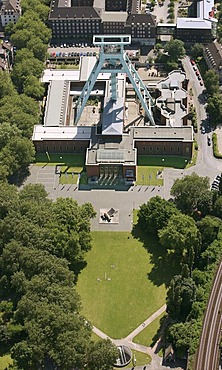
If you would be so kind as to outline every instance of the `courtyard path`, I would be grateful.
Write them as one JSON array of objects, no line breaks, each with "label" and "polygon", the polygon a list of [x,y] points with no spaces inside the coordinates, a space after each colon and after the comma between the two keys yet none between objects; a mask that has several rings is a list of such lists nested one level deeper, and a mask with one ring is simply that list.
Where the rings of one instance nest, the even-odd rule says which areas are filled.
[{"label": "courtyard path", "polygon": [[[113,339],[111,338],[99,329],[93,326],[93,332],[97,335],[103,339],[109,338],[115,345],[124,345],[134,350],[150,355],[152,359],[151,364],[144,365],[142,366],[138,366],[134,367],[134,370],[161,370],[170,369],[162,364],[162,357],[158,356],[159,346],[161,341],[160,337],[153,347],[146,346],[133,342],[133,338],[137,335],[143,330],[166,310],[166,305],[164,305],[159,309],[152,315],[148,318],[134,330],[126,337],[122,339]],[[181,370],[183,368],[174,366],[174,369]]]}]

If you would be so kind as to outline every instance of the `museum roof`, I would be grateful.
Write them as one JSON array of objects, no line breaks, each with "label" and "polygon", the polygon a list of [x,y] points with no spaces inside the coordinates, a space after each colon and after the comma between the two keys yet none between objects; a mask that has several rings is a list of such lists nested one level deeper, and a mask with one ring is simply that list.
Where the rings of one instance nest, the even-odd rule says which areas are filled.
[{"label": "museum roof", "polygon": [[139,140],[162,141],[166,140],[177,141],[193,142],[193,130],[192,126],[175,127],[163,126],[149,126],[147,127],[137,127],[133,128],[132,127],[134,140]]},{"label": "museum roof", "polygon": [[64,126],[52,127],[48,127],[41,125],[35,125],[32,139],[33,141],[54,140],[90,140],[91,136],[91,132],[92,128],[91,127],[73,126]]}]

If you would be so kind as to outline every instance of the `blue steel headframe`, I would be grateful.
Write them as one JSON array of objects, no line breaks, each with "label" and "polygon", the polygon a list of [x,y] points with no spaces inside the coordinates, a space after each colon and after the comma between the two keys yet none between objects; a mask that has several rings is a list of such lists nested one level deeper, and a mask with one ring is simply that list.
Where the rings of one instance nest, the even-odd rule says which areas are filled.
[{"label": "blue steel headframe", "polygon": [[96,62],[87,81],[86,82],[80,96],[79,96],[76,107],[76,111],[75,124],[77,124],[80,118],[84,108],[89,98],[91,92],[96,82],[100,72],[111,74],[111,99],[115,101],[118,97],[117,84],[117,73],[126,73],[138,97],[146,115],[152,125],[156,125],[155,124],[151,108],[154,104],[152,97],[129,59],[124,49],[124,45],[131,44],[131,35],[97,35],[93,37],[93,44],[100,47],[99,57]]}]

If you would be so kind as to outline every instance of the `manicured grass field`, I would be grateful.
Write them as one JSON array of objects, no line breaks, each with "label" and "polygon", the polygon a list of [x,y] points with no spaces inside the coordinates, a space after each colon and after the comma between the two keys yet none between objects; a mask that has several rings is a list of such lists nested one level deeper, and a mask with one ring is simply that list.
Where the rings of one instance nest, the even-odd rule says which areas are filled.
[{"label": "manicured grass field", "polygon": [[167,313],[163,313],[149,325],[141,332],[135,337],[134,336],[133,342],[150,347],[154,345],[157,339],[158,330],[160,329],[162,320],[161,320],[166,314]]},{"label": "manicured grass field", "polygon": [[8,368],[9,365],[13,363],[13,362],[10,355],[3,355],[5,356],[1,356],[0,359],[0,370],[6,370],[4,369]]},{"label": "manicured grass field", "polygon": [[189,158],[184,157],[168,156],[145,156],[142,155],[138,156],[138,166],[147,166],[166,167],[172,167],[181,169],[186,167],[187,163],[189,162]]},{"label": "manicured grass field", "polygon": [[69,166],[70,167],[77,168],[78,170],[74,172],[79,172],[79,170],[79,169],[84,167],[85,159],[85,154],[69,154],[57,153],[53,154],[49,153],[48,154],[44,153],[37,153],[36,156],[35,162],[36,164],[41,166],[46,165],[56,165],[65,166],[68,171]]},{"label": "manicured grass field", "polygon": [[[77,289],[80,294],[83,305],[82,312],[89,321],[109,336],[115,339],[123,338],[132,331],[165,303],[166,291],[165,283],[168,284],[175,271],[172,265],[166,266],[160,256],[162,252],[162,248],[154,238],[150,237],[146,239],[142,239],[138,233],[138,238],[134,238],[129,232],[93,232],[92,250],[87,255],[87,267],[83,269],[78,278]],[[148,252],[149,250],[158,255],[155,257]]]},{"label": "manicured grass field", "polygon": [[[162,186],[163,184],[163,180],[162,175],[163,169],[162,167],[158,167],[150,166],[152,167],[144,166],[137,166],[137,178],[136,183],[137,185],[141,185]],[[157,174],[161,172],[161,175],[157,175]]]},{"label": "manicured grass field", "polygon": [[[146,365],[151,363],[151,357],[147,354],[141,352],[135,351],[137,350],[132,350],[133,357],[135,354],[136,362],[136,366],[141,366]],[[124,369],[132,369],[133,367],[133,363],[131,360],[130,364]]]}]

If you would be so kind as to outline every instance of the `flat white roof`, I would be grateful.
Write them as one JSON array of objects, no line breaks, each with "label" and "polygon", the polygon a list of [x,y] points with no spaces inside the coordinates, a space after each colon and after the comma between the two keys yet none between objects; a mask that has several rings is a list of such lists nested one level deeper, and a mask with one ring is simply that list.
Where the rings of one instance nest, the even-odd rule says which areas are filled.
[{"label": "flat white roof", "polygon": [[193,141],[193,130],[192,126],[173,127],[165,126],[148,126],[146,127],[138,127],[132,128],[133,132],[133,136],[134,140],[140,140],[140,141],[144,139],[152,141],[156,140],[159,141],[169,140],[174,141]]},{"label": "flat white roof", "polygon": [[177,28],[189,28],[198,29],[211,29],[211,21],[200,19],[202,18],[177,18]]},{"label": "flat white roof", "polygon": [[42,82],[47,83],[53,80],[57,80],[64,81],[62,80],[74,81],[78,81],[79,79],[80,71],[78,70],[61,70],[45,69],[43,73],[43,75],[41,79]]},{"label": "flat white roof", "polygon": [[122,135],[123,129],[123,118],[124,104],[124,100],[123,98],[119,98],[118,97],[116,101],[114,101],[109,98],[104,98],[104,107],[102,125],[102,134],[105,135]]},{"label": "flat white roof", "polygon": [[33,141],[54,140],[84,140],[89,140],[91,137],[91,132],[92,128],[87,126],[88,127],[78,126],[68,126],[48,127],[41,125],[35,125],[34,128],[32,139]]},{"label": "flat white roof", "polygon": [[80,62],[80,77],[79,75],[80,81],[87,81],[92,70],[96,62],[97,58],[95,56],[93,57],[89,57],[85,56],[87,57],[81,57]]}]

